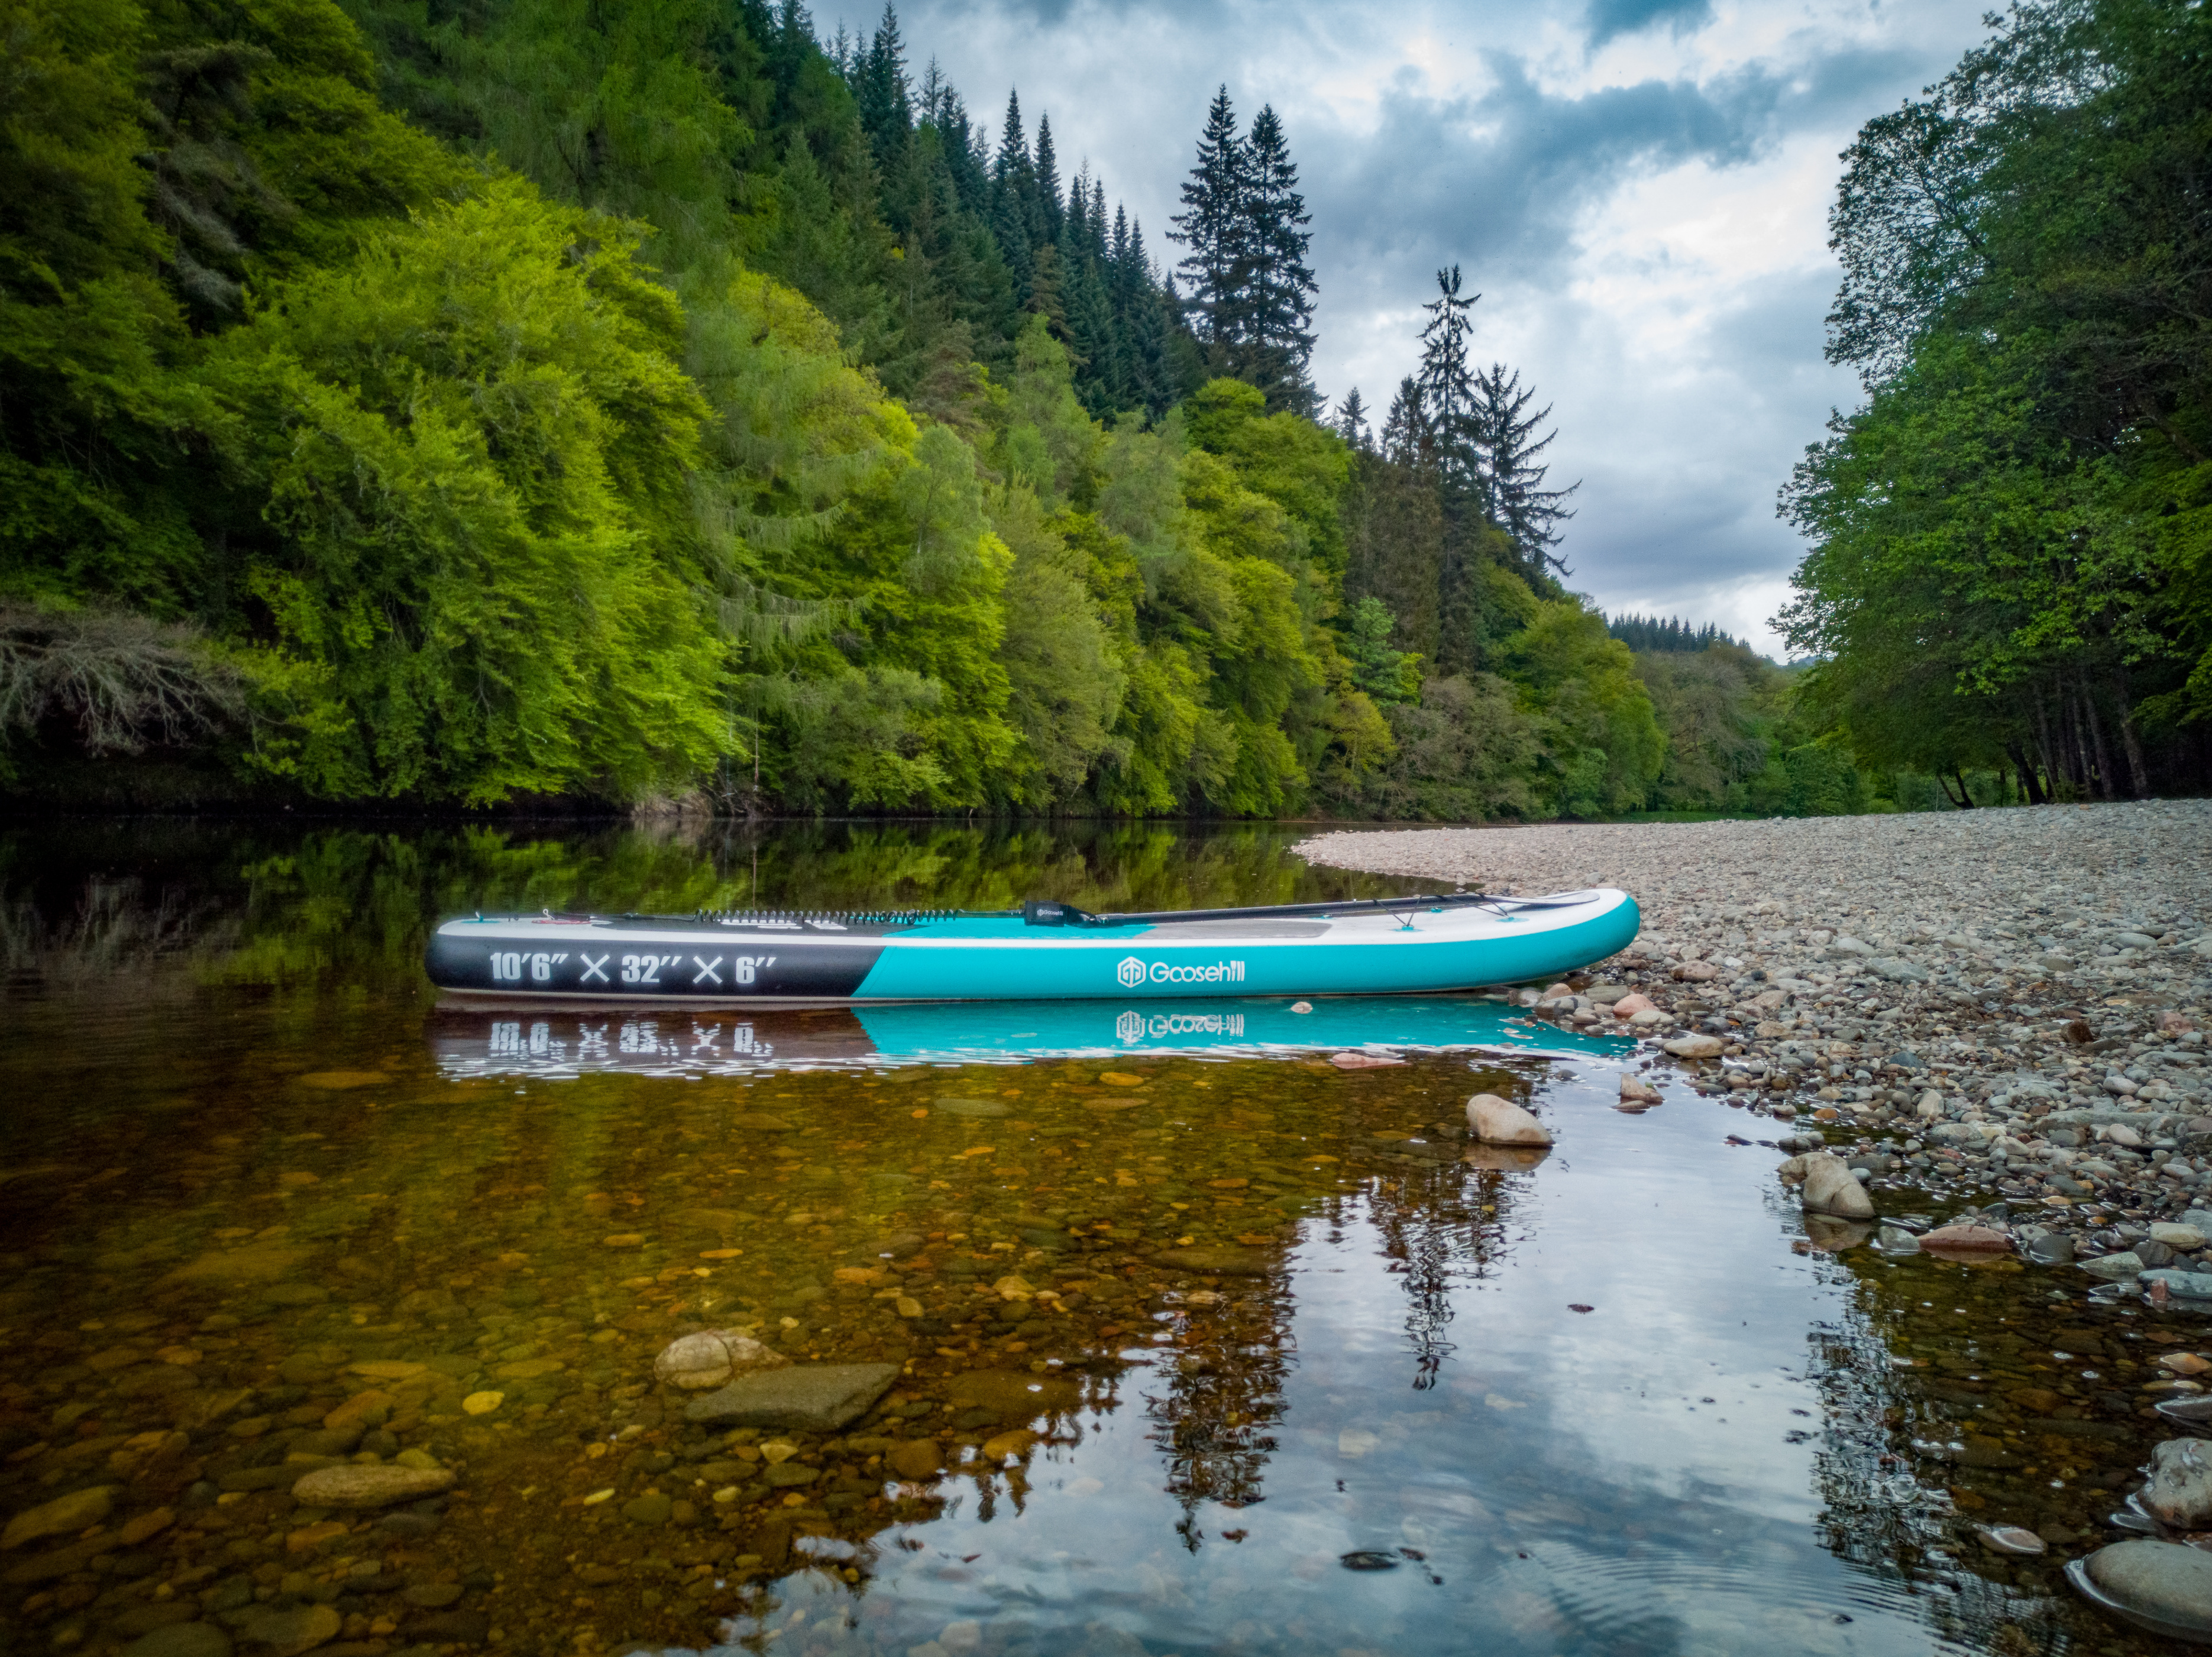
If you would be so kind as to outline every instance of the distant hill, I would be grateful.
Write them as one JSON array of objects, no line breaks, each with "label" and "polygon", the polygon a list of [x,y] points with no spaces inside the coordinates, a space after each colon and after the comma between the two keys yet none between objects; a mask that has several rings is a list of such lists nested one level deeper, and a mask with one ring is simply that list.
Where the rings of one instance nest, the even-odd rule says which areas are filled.
[{"label": "distant hill", "polygon": [[1628,616],[1607,619],[1609,634],[1638,652],[1699,652],[1717,644],[1744,647],[1744,643],[1709,623],[1698,629],[1679,618],[1661,619],[1656,616]]}]

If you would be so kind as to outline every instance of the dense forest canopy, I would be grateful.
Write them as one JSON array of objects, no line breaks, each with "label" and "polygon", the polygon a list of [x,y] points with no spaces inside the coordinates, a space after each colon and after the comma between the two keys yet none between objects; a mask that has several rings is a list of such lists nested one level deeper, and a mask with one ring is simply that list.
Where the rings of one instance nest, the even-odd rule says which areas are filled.
[{"label": "dense forest canopy", "polygon": [[[0,0],[15,57],[0,142],[0,774],[19,795],[88,798],[87,777],[161,778],[184,796],[479,806],[542,797],[776,810],[1498,817],[1664,810],[1847,810],[1900,792],[1808,722],[1794,679],[1716,633],[1607,621],[1564,586],[1573,486],[1549,478],[1550,410],[1519,373],[1482,351],[1479,293],[1446,269],[1380,420],[1354,389],[1328,410],[1313,379],[1313,235],[1287,123],[1267,105],[1246,121],[1224,88],[1194,120],[1194,163],[1171,225],[1144,227],[1014,91],[986,122],[936,62],[915,68],[896,15],[825,43],[799,0]],[[1844,709],[1846,652],[1825,641],[1824,706]],[[1915,321],[1868,302],[1869,339],[1925,327]]]},{"label": "dense forest canopy", "polygon": [[1808,454],[1783,497],[1783,511],[1814,543],[1784,619],[1792,643],[1822,658],[1804,687],[1809,707],[1873,767],[1907,766],[1966,784],[1971,771],[2008,772],[2027,798],[2121,797],[2204,787],[2212,771],[2212,15],[2193,0],[2021,0],[1947,78],[1917,100],[1868,124],[1850,149],[1831,223],[1845,276],[1830,319],[1830,357],[1859,369],[1869,399]]},{"label": "dense forest canopy", "polygon": [[1700,628],[1679,617],[1663,618],[1638,614],[1612,617],[1607,624],[1612,635],[1639,652],[1694,652],[1706,650],[1716,645],[1739,646],[1742,644],[1709,622]]}]

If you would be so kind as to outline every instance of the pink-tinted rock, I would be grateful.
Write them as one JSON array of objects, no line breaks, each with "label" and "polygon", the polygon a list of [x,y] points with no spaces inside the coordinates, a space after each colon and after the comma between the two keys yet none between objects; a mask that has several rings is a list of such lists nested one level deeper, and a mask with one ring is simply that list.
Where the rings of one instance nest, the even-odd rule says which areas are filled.
[{"label": "pink-tinted rock", "polygon": [[1919,1240],[1923,1250],[1932,1253],[1985,1256],[2011,1252],[2012,1242],[2005,1232],[1989,1227],[1970,1224],[1955,1224],[1937,1228],[1923,1235]]}]

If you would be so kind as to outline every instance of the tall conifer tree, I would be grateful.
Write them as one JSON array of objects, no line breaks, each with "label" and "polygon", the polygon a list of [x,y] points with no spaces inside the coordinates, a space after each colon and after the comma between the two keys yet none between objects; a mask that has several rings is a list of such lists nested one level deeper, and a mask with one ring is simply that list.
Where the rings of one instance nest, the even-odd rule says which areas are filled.
[{"label": "tall conifer tree", "polygon": [[1551,416],[1550,405],[1531,413],[1534,391],[1521,387],[1518,373],[1495,362],[1474,381],[1475,401],[1469,419],[1480,495],[1486,514],[1510,538],[1527,574],[1539,577],[1548,567],[1565,575],[1566,568],[1553,550],[1561,539],[1558,526],[1573,515],[1565,504],[1580,485],[1547,490],[1544,486],[1549,467],[1537,459],[1556,438],[1556,430],[1536,439],[1535,429]]},{"label": "tall conifer tree", "polygon": [[872,142],[879,166],[888,167],[903,148],[912,126],[912,102],[902,41],[895,9],[888,3],[866,53],[856,52],[855,96],[863,127]]},{"label": "tall conifer tree", "polygon": [[1402,379],[1387,414],[1381,434],[1381,446],[1385,458],[1405,467],[1425,464],[1430,458],[1430,426],[1418,379],[1409,375]]},{"label": "tall conifer tree", "polygon": [[1268,105],[1255,120],[1245,148],[1241,241],[1245,252],[1246,277],[1237,306],[1245,376],[1267,394],[1270,406],[1311,415],[1316,400],[1308,371],[1315,340],[1311,320],[1317,284],[1306,257],[1310,242],[1310,216],[1297,188],[1297,174],[1279,118]]},{"label": "tall conifer tree", "polygon": [[1196,162],[1181,189],[1185,211],[1174,216],[1170,239],[1191,250],[1176,267],[1190,279],[1192,293],[1188,310],[1196,337],[1212,346],[1228,347],[1238,343],[1237,307],[1245,276],[1243,198],[1247,156],[1224,82],[1212,102],[1199,143]]},{"label": "tall conifer tree", "polygon": [[993,164],[991,223],[1024,307],[1030,299],[1035,265],[1035,247],[1029,209],[1034,192],[1034,177],[1017,94],[1011,90],[998,148]]},{"label": "tall conifer tree", "polygon": [[1355,385],[1350,390],[1339,409],[1334,423],[1334,428],[1349,446],[1362,452],[1371,453],[1374,448],[1373,437],[1359,388]]},{"label": "tall conifer tree", "polygon": [[1041,114],[1033,166],[1034,198],[1037,216],[1031,231],[1041,240],[1060,242],[1065,220],[1061,186],[1048,112]]},{"label": "tall conifer tree", "polygon": [[1461,295],[1462,273],[1458,264],[1436,272],[1440,297],[1421,307],[1430,318],[1420,336],[1423,352],[1418,380],[1423,409],[1448,473],[1455,472],[1462,483],[1472,483],[1469,422],[1477,402],[1468,344],[1473,331],[1472,311],[1480,294]]}]

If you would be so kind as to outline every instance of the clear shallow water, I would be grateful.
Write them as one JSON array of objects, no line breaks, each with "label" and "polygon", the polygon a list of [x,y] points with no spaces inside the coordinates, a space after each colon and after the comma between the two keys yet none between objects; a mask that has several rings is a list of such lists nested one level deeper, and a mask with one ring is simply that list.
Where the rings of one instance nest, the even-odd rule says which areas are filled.
[{"label": "clear shallow water", "polygon": [[[477,1640],[523,1652],[729,1646],[796,1653],[1556,1651],[1571,1653],[2149,1650],[2065,1598],[2057,1563],[2100,1540],[2112,1490],[2160,1434],[2136,1413],[2149,1353],[2193,1332],[2084,1307],[2072,1281],[2016,1269],[1811,1252],[1743,1115],[1680,1088],[1640,1118],[1613,1111],[1620,1045],[1571,1040],[1481,1000],[1322,1004],[1307,1026],[1275,1004],[1193,1003],[1179,1028],[1127,1029],[1110,1005],[754,1022],[678,1020],[586,1054],[574,1020],[437,1016],[415,965],[437,912],[520,904],[672,909],[738,901],[994,906],[1040,895],[1102,907],[1279,901],[1392,889],[1297,865],[1276,832],[832,830],[701,844],[652,835],[179,829],[96,828],[0,843],[7,963],[0,1177],[0,1517],[95,1484],[114,1492],[100,1529],[46,1537],[0,1557],[0,1622],[45,1648],[100,1650],[185,1618],[362,1651]],[[843,1434],[708,1433],[652,1381],[652,1357],[681,1330],[749,1326],[799,1361],[898,1363],[892,1393]],[[289,1487],[312,1457],[423,1452],[458,1472],[455,1492],[397,1520],[300,1508]],[[1478,1087],[1528,1100],[1559,1137],[1547,1157],[1473,1150],[1450,1132]],[[2079,1539],[2021,1563],[1981,1548],[1978,1521]],[[383,1424],[342,1442],[323,1422],[373,1387]],[[1364,1041],[1404,1047],[1405,1065],[1346,1071],[1323,1055]],[[936,1479],[902,1478],[890,1463],[925,1438],[952,1465]],[[770,1488],[759,1444],[781,1439],[812,1481]],[[1010,1273],[1057,1298],[990,1294]]]}]

